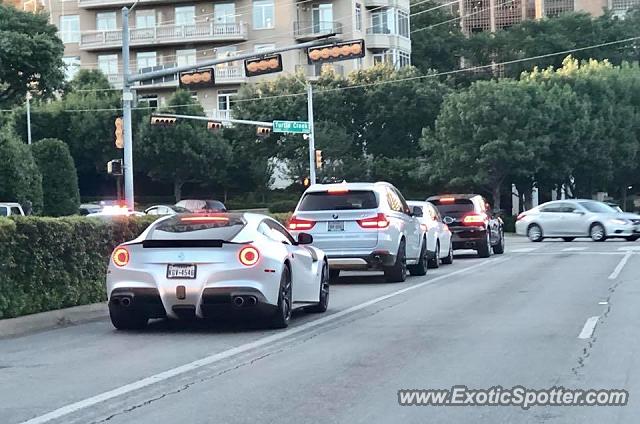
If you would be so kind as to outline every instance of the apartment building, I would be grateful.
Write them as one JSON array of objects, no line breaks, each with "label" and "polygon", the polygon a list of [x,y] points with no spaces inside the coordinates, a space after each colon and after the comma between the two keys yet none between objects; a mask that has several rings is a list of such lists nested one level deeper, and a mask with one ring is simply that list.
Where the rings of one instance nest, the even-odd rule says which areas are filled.
[{"label": "apartment building", "polygon": [[[410,64],[411,45],[409,26],[409,0],[243,0],[229,1],[140,0],[130,14],[131,72],[140,72],[179,65],[189,65],[217,57],[231,57],[240,53],[265,51],[275,47],[305,42],[325,33],[336,33],[344,40],[364,38],[367,50],[364,58],[323,65],[342,75],[354,70],[372,66],[385,60],[399,67]],[[122,83],[121,31],[123,6],[131,5],[132,1],[116,0],[47,0],[52,23],[58,25],[61,38],[65,44],[65,60],[69,79],[81,68],[96,68],[102,70],[116,88]],[[199,90],[193,93],[212,117],[228,118],[232,99],[241,84],[247,82],[242,62],[237,61],[215,67],[215,87]],[[138,104],[161,106],[178,86],[177,75],[136,86]],[[321,66],[308,65],[305,51],[297,50],[283,53],[284,73],[300,72],[310,79],[318,78]]]},{"label": "apartment building", "polygon": [[4,3],[11,5],[17,9],[26,11],[34,13],[40,12],[46,8],[46,4],[44,0],[5,0]]}]

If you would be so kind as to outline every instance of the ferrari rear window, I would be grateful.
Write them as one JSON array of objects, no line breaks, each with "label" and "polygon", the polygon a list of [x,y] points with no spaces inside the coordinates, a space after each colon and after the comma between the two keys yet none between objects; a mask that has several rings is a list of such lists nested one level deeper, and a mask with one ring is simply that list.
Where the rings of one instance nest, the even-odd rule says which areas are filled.
[{"label": "ferrari rear window", "polygon": [[227,214],[203,215],[196,214],[192,215],[177,215],[165,220],[161,221],[154,226],[150,232],[147,240],[175,240],[184,239],[215,240],[230,241],[246,226],[246,222],[241,214]]}]

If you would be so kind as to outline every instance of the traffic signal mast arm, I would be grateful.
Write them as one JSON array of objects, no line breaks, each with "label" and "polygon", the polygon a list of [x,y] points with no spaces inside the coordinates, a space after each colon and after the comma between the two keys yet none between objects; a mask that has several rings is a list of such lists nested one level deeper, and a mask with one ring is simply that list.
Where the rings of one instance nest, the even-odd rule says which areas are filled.
[{"label": "traffic signal mast arm", "polygon": [[154,116],[166,118],[189,119],[191,120],[212,121],[226,122],[236,124],[240,124],[253,125],[263,127],[267,127],[271,128],[273,124],[272,122],[254,121],[250,120],[230,119],[214,119],[210,117],[201,116],[185,115],[159,113],[156,115],[152,115]]}]

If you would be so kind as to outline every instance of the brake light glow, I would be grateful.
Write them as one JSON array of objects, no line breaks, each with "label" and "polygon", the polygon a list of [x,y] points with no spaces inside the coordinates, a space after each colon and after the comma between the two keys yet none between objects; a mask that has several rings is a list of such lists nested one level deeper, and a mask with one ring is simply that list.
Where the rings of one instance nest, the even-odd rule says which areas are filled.
[{"label": "brake light glow", "polygon": [[119,267],[123,267],[127,265],[129,262],[130,258],[129,251],[124,247],[120,246],[115,249],[112,255],[112,259],[115,265]]},{"label": "brake light glow", "polygon": [[486,214],[483,214],[472,213],[465,215],[463,219],[463,225],[470,226],[484,226],[486,222],[487,218]]},{"label": "brake light glow", "polygon": [[376,228],[380,229],[387,228],[390,224],[386,216],[382,213],[378,213],[375,217],[368,218],[357,221],[361,228]]},{"label": "brake light glow", "polygon": [[299,218],[293,215],[288,222],[287,226],[289,230],[295,230],[299,231],[304,230],[309,230],[315,226],[315,221],[303,219]]},{"label": "brake light glow", "polygon": [[347,193],[350,191],[346,188],[340,187],[331,187],[333,188],[329,188],[327,191],[328,194],[342,194]]},{"label": "brake light glow", "polygon": [[439,199],[440,203],[451,203],[455,202],[455,198],[453,197],[444,197]]},{"label": "brake light glow", "polygon": [[229,218],[228,217],[220,216],[189,216],[180,218],[181,222],[228,222]]},{"label": "brake light glow", "polygon": [[246,266],[251,266],[255,265],[258,261],[260,256],[258,251],[255,247],[251,246],[245,246],[240,250],[239,255],[239,259],[242,264]]}]

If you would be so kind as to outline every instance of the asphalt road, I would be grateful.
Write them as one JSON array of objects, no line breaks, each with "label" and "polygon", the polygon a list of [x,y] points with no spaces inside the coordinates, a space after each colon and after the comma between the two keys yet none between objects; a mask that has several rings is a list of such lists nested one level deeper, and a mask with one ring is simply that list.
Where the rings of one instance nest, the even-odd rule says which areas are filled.
[{"label": "asphalt road", "polygon": [[[484,260],[459,252],[453,264],[429,271],[426,277],[412,277],[402,284],[385,284],[379,276],[350,274],[331,287],[330,310],[324,315],[297,313],[289,329],[279,331],[245,327],[239,324],[213,326],[156,321],[144,332],[119,333],[105,320],[0,341],[0,424],[24,423],[239,423],[483,423],[626,423],[635,422],[640,413],[640,349],[638,272],[640,268],[640,242],[555,242],[531,243],[521,238],[508,238],[507,252]],[[398,389],[443,389],[456,385],[478,388],[523,386],[537,390],[561,385],[567,388],[628,389],[629,399],[627,406],[535,406],[527,410],[514,406],[399,406]]]}]

